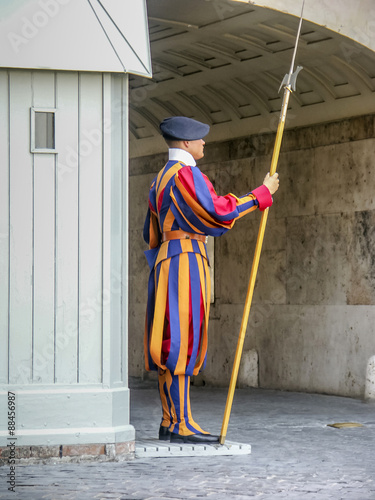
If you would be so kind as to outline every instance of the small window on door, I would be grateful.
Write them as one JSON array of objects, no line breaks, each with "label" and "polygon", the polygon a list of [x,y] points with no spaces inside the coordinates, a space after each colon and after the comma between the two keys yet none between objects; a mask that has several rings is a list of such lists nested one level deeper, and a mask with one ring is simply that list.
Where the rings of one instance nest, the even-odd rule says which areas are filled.
[{"label": "small window on door", "polygon": [[31,108],[31,153],[57,153],[55,146],[55,117],[56,109]]}]

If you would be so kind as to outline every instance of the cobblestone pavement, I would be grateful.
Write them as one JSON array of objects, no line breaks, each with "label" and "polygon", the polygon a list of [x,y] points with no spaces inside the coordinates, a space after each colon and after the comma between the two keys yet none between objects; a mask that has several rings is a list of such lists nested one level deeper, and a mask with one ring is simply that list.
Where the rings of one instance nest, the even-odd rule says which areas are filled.
[{"label": "cobblestone pavement", "polygon": [[[190,499],[239,500],[253,498],[265,499],[331,500],[375,500],[375,405],[348,398],[252,389],[242,389],[236,391],[227,440],[252,444],[252,455],[225,457],[216,457],[137,459],[126,462],[120,462],[37,465],[18,466],[16,493],[7,492],[6,480],[7,466],[0,468],[0,499],[52,500],[69,499],[129,500]],[[158,392],[147,384],[144,389],[138,385],[132,392],[132,424],[136,427],[138,437],[156,437],[160,416]],[[226,390],[192,386],[192,405],[194,418],[209,431],[219,434],[226,398]],[[362,427],[336,429],[326,425],[339,422],[358,422]]]}]

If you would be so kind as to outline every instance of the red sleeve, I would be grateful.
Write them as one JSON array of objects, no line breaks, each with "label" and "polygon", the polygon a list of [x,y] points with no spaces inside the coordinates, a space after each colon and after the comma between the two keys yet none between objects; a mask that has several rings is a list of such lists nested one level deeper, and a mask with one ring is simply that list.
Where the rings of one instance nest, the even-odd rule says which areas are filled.
[{"label": "red sleeve", "polygon": [[256,198],[258,202],[259,208],[260,211],[264,211],[267,208],[271,206],[273,202],[271,194],[269,190],[265,185],[262,185],[252,191],[252,193]]}]

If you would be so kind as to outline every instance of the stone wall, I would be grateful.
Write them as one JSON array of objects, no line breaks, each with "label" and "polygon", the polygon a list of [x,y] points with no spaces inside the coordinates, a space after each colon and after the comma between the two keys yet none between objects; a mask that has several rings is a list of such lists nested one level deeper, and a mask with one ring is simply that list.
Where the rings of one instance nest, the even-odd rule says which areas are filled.
[{"label": "stone wall", "polygon": [[[325,393],[357,397],[363,397],[368,358],[375,353],[375,182],[374,178],[375,116],[371,115],[353,119],[285,132],[279,161],[280,187],[270,211],[244,349],[241,384],[256,385],[265,388]],[[194,382],[228,386],[260,219],[258,211],[239,221],[231,231],[215,241],[215,300],[211,308],[207,367]],[[142,230],[150,181],[165,162],[165,154],[132,159],[130,185],[130,296],[129,319],[129,375],[144,378],[142,345],[148,271],[143,252]],[[207,144],[205,158],[198,164],[210,178],[219,194],[230,192],[240,195],[260,184],[269,167],[274,143],[274,134],[267,134],[216,144]],[[258,358],[258,370],[254,378],[254,362]]]}]

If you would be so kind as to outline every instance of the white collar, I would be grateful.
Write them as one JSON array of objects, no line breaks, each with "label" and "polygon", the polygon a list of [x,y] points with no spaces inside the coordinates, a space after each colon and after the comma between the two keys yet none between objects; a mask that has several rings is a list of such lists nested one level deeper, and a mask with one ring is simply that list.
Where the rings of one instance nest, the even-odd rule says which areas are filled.
[{"label": "white collar", "polygon": [[192,155],[188,152],[182,149],[178,148],[170,148],[169,151],[169,160],[172,160],[179,161],[187,165],[192,166],[196,166],[196,163]]}]

